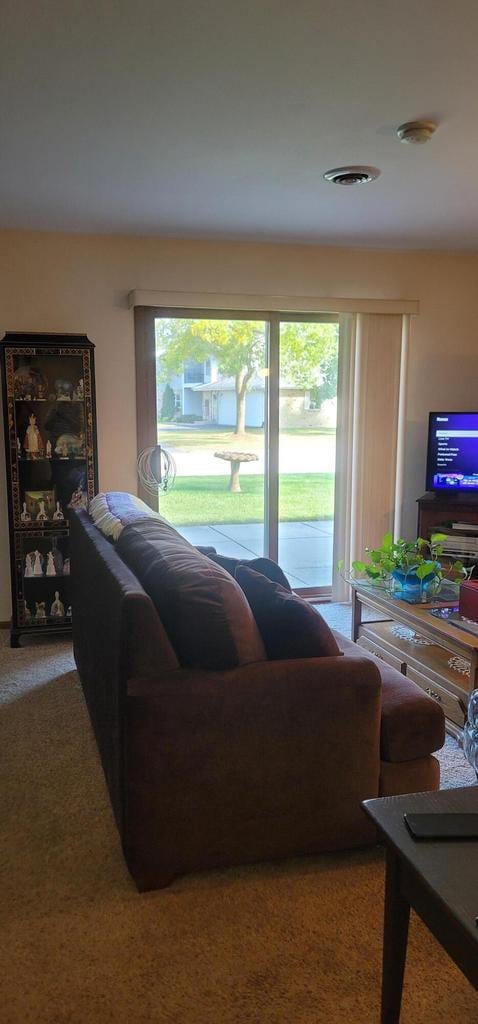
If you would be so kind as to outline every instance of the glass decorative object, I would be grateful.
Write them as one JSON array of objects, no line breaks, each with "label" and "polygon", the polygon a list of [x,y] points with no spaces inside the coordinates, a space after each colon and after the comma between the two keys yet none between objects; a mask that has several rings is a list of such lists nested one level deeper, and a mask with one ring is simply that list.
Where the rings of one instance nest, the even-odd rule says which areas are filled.
[{"label": "glass decorative object", "polygon": [[406,601],[409,603],[425,603],[432,600],[437,591],[437,580],[435,574],[431,573],[422,579],[418,578],[415,573],[408,571],[394,570],[392,573],[393,582],[392,593],[395,598]]},{"label": "glass decorative object", "polygon": [[465,755],[470,764],[474,769],[478,778],[478,688],[472,692],[468,707],[468,716],[463,735],[463,747]]}]

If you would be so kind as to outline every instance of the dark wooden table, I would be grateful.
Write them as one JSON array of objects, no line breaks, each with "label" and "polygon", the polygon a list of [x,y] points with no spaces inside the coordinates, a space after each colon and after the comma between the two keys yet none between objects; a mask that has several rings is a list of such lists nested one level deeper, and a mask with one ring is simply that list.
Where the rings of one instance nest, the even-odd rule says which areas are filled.
[{"label": "dark wooden table", "polygon": [[478,990],[478,928],[476,921],[478,914],[478,840],[437,840],[417,841],[412,838],[403,819],[404,812],[478,812],[478,785],[461,789],[367,800],[363,802],[363,808],[376,824],[387,850],[385,897],[381,1024],[399,1024],[401,1000],[406,954],[410,908],[416,911],[436,938],[474,986]]}]

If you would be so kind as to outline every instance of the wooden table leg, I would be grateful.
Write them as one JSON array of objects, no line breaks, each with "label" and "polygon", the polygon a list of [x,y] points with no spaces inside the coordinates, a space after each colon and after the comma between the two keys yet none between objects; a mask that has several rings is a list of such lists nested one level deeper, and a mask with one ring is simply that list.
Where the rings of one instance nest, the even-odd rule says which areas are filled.
[{"label": "wooden table leg", "polygon": [[356,588],[352,587],[352,618],[351,629],[352,639],[355,643],[358,639],[359,629],[362,619],[362,604],[358,598]]},{"label": "wooden table leg", "polygon": [[402,992],[406,955],[410,909],[409,902],[401,895],[401,861],[392,850],[387,847],[386,866],[383,958],[381,1024],[399,1024]]}]

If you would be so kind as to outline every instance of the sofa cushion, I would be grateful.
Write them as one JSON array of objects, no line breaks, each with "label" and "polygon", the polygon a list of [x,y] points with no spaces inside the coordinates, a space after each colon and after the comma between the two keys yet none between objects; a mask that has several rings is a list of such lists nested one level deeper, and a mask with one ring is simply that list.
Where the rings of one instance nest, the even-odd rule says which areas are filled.
[{"label": "sofa cushion", "polygon": [[269,659],[278,660],[341,655],[341,652],[330,628],[320,614],[309,604],[300,597],[248,567],[240,564],[236,570],[236,578],[246,595],[259,628]]},{"label": "sofa cushion", "polygon": [[205,551],[210,559],[220,565],[235,577],[236,569],[240,566],[245,566],[261,574],[267,578],[282,585],[286,590],[291,591],[291,588],[286,576],[278,564],[271,559],[264,557],[259,557],[252,559],[238,559],[211,552]]},{"label": "sofa cushion", "polygon": [[402,762],[421,758],[441,748],[445,739],[445,728],[443,711],[440,706],[415,683],[374,655],[339,634],[335,634],[346,656],[368,657],[375,661],[380,671],[382,683],[381,742],[381,760],[392,762]]},{"label": "sofa cushion", "polygon": [[117,550],[123,560],[135,574],[146,592],[152,598],[182,666],[219,670],[265,659],[264,647],[250,607],[240,587],[225,570],[200,553],[167,522],[152,519],[141,523],[125,526],[117,542]]}]

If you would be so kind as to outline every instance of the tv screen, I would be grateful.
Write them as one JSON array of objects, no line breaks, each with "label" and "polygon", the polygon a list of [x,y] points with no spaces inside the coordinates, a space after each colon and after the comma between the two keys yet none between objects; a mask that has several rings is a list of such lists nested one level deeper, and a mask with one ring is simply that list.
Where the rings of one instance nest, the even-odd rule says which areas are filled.
[{"label": "tv screen", "polygon": [[429,491],[452,492],[460,491],[478,493],[478,412],[431,412],[429,420],[427,471],[426,487]]}]

